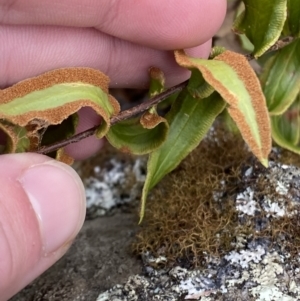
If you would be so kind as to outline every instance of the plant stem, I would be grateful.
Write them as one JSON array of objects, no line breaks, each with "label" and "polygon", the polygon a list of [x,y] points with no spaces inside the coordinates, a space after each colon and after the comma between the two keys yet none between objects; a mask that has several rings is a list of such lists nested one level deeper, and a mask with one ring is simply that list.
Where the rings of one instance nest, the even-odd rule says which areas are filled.
[{"label": "plant stem", "polygon": [[[112,125],[124,120],[128,119],[143,112],[147,110],[153,106],[161,102],[173,94],[181,91],[185,87],[186,87],[189,81],[184,82],[179,84],[168,89],[154,97],[132,108],[123,111],[118,114],[110,119],[110,124]],[[87,130],[77,134],[71,137],[61,141],[53,143],[53,144],[39,148],[36,153],[42,154],[46,154],[57,150],[70,144],[75,143],[92,135],[94,135],[99,125],[97,125]]]},{"label": "plant stem", "polygon": [[[173,94],[179,92],[188,85],[188,81],[179,84],[168,89],[156,96],[134,107],[127,110],[121,112],[117,115],[111,118],[110,123],[112,125],[119,122],[130,118],[143,112],[147,110],[153,106],[161,102]],[[98,125],[64,140],[54,143],[50,145],[39,148],[35,153],[46,154],[55,151],[70,144],[75,143],[92,135],[94,135],[99,125]],[[294,41],[294,37],[286,37],[278,41],[264,54],[275,51],[284,47]],[[255,59],[254,54],[246,54],[245,56],[248,61]]]},{"label": "plant stem", "polygon": [[[286,46],[294,41],[296,39],[293,37],[289,36],[284,38],[280,40],[279,40],[264,53],[265,54],[278,50]],[[256,59],[254,55],[250,53],[251,54],[246,54],[245,56],[248,61],[250,61],[254,59]]]}]

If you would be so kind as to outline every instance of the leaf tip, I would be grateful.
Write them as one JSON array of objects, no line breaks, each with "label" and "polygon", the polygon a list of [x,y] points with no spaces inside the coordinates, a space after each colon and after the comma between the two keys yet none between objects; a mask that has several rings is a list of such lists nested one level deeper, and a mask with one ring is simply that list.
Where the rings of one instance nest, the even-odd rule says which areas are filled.
[{"label": "leaf tip", "polygon": [[151,78],[159,81],[163,83],[165,82],[165,79],[163,71],[156,67],[150,67],[149,69],[149,73]]},{"label": "leaf tip", "polygon": [[59,148],[57,152],[56,157],[55,159],[68,165],[72,165],[74,162],[74,158],[73,158],[70,156],[65,152],[64,148]]},{"label": "leaf tip", "polygon": [[[139,220],[138,224],[140,225],[142,222],[144,217],[145,211],[146,199],[148,194],[149,188],[149,184],[147,180],[149,180],[150,179],[146,179],[146,181],[144,185],[141,200],[140,210],[139,215]],[[148,163],[149,165],[149,160]]]},{"label": "leaf tip", "polygon": [[174,53],[175,59],[178,64],[183,67],[187,67],[186,68],[190,67],[190,63],[188,58],[184,50],[175,50]]},{"label": "leaf tip", "polygon": [[139,225],[142,223],[144,215],[139,214],[141,215],[140,216],[138,224]]},{"label": "leaf tip", "polygon": [[267,168],[268,168],[269,164],[269,162],[267,158],[262,158],[260,161],[263,166]]}]

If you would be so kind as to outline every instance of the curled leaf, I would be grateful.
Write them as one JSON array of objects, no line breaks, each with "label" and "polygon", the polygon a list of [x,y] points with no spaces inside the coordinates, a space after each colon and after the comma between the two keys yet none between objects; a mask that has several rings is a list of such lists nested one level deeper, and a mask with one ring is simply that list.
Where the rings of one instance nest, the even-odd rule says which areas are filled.
[{"label": "curled leaf", "polygon": [[[165,141],[169,128],[169,126],[165,118],[158,115],[156,111],[156,106],[153,106],[140,117],[142,118],[134,118],[120,122],[112,126],[106,136],[108,140],[113,146],[121,151],[139,155],[148,154],[156,149]],[[165,79],[164,74],[159,68],[152,67],[149,69],[150,81],[149,96],[152,97],[162,92],[164,88]]]},{"label": "curled leaf", "polygon": [[[198,69],[191,69],[191,76],[188,83],[188,89],[191,94],[196,98],[205,98],[209,96],[214,92],[214,88],[204,79],[201,73]],[[214,46],[216,47],[213,47],[210,53],[210,59],[212,59],[226,51],[227,50],[223,47],[219,46]]]},{"label": "curled leaf", "polygon": [[237,125],[243,137],[256,157],[261,161],[263,165],[267,166],[268,162],[268,155],[271,149],[271,135],[270,122],[265,99],[259,82],[253,70],[244,56],[230,51],[226,51],[219,55],[213,60],[207,60],[188,57],[183,51],[175,51],[175,57],[178,64],[191,70],[196,69],[200,71],[203,77],[223,98],[229,104],[228,111]]},{"label": "curled leaf", "polygon": [[152,129],[159,125],[159,124],[163,122],[163,123],[166,122],[165,118],[162,117],[158,115],[155,109],[156,108],[151,108],[151,109],[147,111],[141,116],[140,121],[141,125],[146,129]]},{"label": "curled leaf", "polygon": [[37,132],[42,128],[51,125],[59,124],[69,116],[77,112],[80,108],[88,106],[101,116],[103,121],[96,134],[99,138],[105,135],[109,129],[111,116],[117,114],[120,110],[118,102],[114,98],[108,94],[108,77],[99,71],[88,68],[65,68],[55,70],[36,77],[25,80],[9,88],[0,91],[0,120],[4,120],[18,126],[29,128],[33,132]]},{"label": "curled leaf", "polygon": [[297,39],[290,44],[272,54],[264,65],[263,71],[260,77],[263,89],[266,99],[269,112],[273,115],[278,115],[283,113],[292,103],[300,91],[300,60],[299,56],[300,50],[300,39]]},{"label": "curled leaf", "polygon": [[106,136],[107,139],[113,146],[121,151],[139,155],[150,153],[156,149],[165,141],[169,128],[167,121],[163,118],[154,113],[147,112],[141,117],[141,121],[139,118],[135,118],[123,121],[116,124],[112,126]]},{"label": "curled leaf", "polygon": [[233,26],[233,30],[238,33],[245,34],[250,41],[254,46],[254,56],[257,58],[266,52],[279,38],[283,29],[287,14],[287,0],[243,0],[245,7],[245,9],[236,19]]}]

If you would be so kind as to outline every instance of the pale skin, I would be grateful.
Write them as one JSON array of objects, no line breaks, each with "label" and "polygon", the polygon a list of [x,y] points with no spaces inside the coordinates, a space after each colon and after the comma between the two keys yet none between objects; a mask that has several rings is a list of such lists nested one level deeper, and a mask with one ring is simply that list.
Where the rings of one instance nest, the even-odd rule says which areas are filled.
[{"label": "pale skin", "polygon": [[[148,81],[147,69],[151,66],[157,66],[165,72],[168,87],[174,85],[189,78],[189,73],[176,65],[171,50],[184,48],[191,55],[197,57],[207,57],[211,47],[211,38],[222,24],[226,10],[226,0],[191,0],[187,1],[169,0],[162,1],[148,0],[135,1],[73,0],[21,0],[17,1],[0,0],[0,87],[4,88],[24,79],[61,67],[76,66],[86,66],[99,69],[111,78],[111,87],[147,87]],[[57,261],[66,251],[82,226],[85,214],[85,199],[83,186],[79,178],[72,169],[45,156],[34,154],[0,155],[0,301],[7,300]],[[90,137],[67,149],[77,160],[87,158],[101,148],[103,142]],[[91,127],[99,122],[98,117],[92,112],[86,109],[80,112],[81,120],[78,131]]]}]

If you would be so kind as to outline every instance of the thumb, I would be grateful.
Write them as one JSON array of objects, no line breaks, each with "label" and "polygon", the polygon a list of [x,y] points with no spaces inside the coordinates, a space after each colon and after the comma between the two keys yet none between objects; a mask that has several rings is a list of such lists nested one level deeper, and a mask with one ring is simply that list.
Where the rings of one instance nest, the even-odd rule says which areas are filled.
[{"label": "thumb", "polygon": [[16,293],[53,264],[65,253],[83,224],[85,213],[85,199],[83,185],[75,171],[70,167],[45,156],[33,154],[0,155],[0,301],[6,300]]}]

